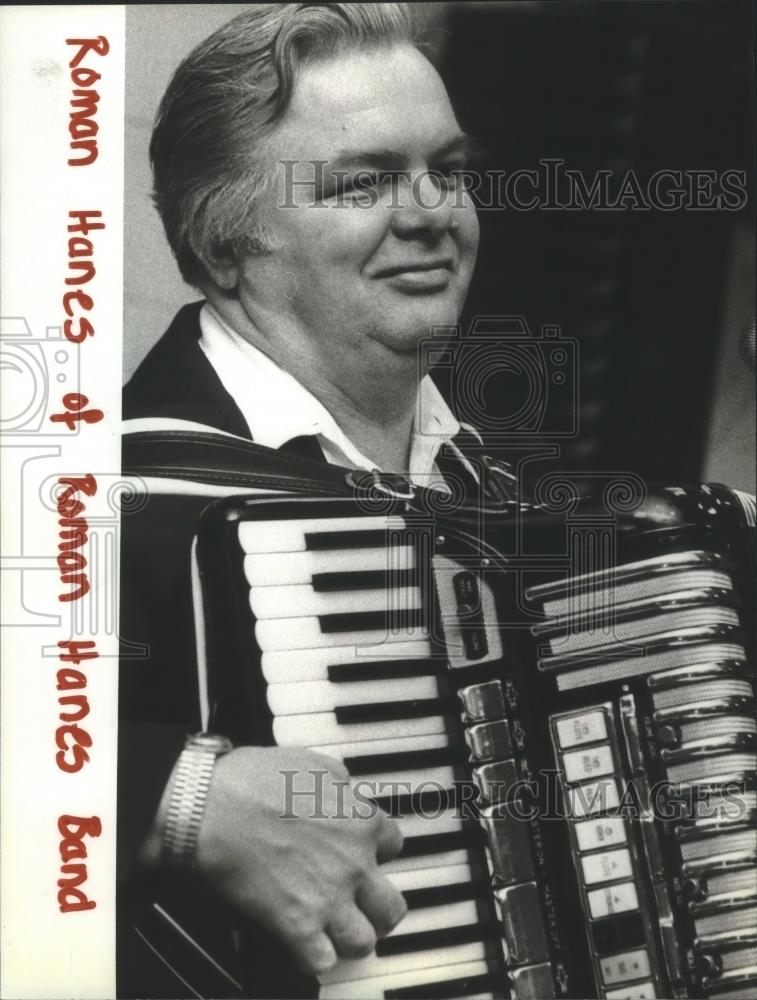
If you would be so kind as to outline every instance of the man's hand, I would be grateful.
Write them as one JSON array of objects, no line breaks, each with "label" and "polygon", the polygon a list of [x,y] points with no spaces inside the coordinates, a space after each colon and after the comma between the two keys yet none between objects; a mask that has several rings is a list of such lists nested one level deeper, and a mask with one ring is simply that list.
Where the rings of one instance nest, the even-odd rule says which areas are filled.
[{"label": "man's hand", "polygon": [[[242,913],[271,929],[287,943],[304,971],[315,975],[333,967],[338,957],[359,957],[371,953],[377,940],[393,929],[407,910],[402,896],[379,870],[377,862],[392,859],[401,849],[402,837],[397,825],[378,809],[369,817],[366,802],[355,799],[346,769],[336,760],[301,749],[242,747],[217,760],[196,850],[196,868],[217,893]],[[287,789],[313,794],[287,796]]]}]

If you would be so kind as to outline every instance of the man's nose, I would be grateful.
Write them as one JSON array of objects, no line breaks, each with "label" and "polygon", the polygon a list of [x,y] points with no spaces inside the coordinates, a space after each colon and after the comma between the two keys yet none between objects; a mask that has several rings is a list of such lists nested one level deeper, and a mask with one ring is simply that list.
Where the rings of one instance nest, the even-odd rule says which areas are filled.
[{"label": "man's nose", "polygon": [[421,230],[434,235],[443,233],[452,227],[454,216],[455,192],[450,187],[445,177],[437,172],[426,171],[402,175],[394,194],[392,209],[392,226],[396,235],[405,237],[415,235]]}]

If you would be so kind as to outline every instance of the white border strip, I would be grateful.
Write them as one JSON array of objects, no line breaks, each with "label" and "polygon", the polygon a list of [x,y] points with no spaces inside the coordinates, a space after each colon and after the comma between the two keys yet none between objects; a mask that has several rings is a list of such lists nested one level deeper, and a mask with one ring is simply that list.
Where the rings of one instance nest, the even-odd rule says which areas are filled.
[{"label": "white border strip", "polygon": [[[0,11],[0,79],[2,294],[2,579],[2,807],[0,891],[2,895],[2,996],[17,998],[104,998],[115,993],[115,895],[118,571],[123,220],[124,73],[124,7],[90,6],[7,6]],[[80,493],[88,533],[75,549],[85,560],[89,590],[74,600],[61,600],[75,590],[61,578],[60,478],[91,477],[97,488]],[[61,663],[59,641],[91,642],[99,656],[76,663]],[[64,397],[82,402],[75,394],[88,396],[81,409],[103,411],[100,421],[51,421],[53,414],[72,412]],[[105,224],[84,233],[68,229],[78,212]],[[78,874],[61,870],[64,864],[86,866],[78,900],[70,884]],[[96,141],[97,157],[82,165],[70,164],[88,151],[72,141]],[[76,687],[59,690],[63,667],[81,671]],[[82,833],[69,839],[68,857],[62,857],[60,828]],[[78,735],[60,715],[81,711]],[[62,760],[76,767],[66,772],[56,760],[57,740],[63,743]],[[79,290],[84,297],[68,300],[73,316],[65,314],[64,294]],[[95,331],[75,343],[85,318]],[[75,757],[73,744],[87,751],[88,760]],[[60,697],[80,697],[83,702],[60,704]],[[89,263],[96,270],[78,285]],[[90,47],[74,40],[101,39]]]}]

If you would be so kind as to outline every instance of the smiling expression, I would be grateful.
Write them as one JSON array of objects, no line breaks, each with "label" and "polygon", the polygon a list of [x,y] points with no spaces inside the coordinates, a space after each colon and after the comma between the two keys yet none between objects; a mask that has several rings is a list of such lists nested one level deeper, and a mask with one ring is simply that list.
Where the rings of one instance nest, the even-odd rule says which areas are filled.
[{"label": "smiling expression", "polygon": [[472,201],[459,187],[454,173],[464,168],[467,145],[439,76],[424,56],[407,44],[336,55],[301,67],[288,111],[266,145],[266,156],[277,164],[276,181],[262,198],[261,216],[272,250],[236,261],[235,274],[239,296],[253,320],[260,323],[275,315],[281,335],[318,342],[320,353],[334,357],[346,351],[413,353],[434,326],[454,324],[459,317],[474,265],[479,228]]}]

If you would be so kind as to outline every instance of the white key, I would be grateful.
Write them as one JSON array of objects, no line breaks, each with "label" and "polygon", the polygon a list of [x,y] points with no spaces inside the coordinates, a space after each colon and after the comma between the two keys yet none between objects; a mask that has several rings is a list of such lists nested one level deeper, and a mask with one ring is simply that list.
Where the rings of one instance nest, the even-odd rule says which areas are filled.
[{"label": "white key", "polygon": [[376,530],[386,530],[388,540],[391,536],[389,532],[405,529],[405,522],[401,517],[377,517],[320,518],[274,521],[254,521],[244,522],[239,525],[239,540],[244,553],[274,553],[306,550],[305,535],[311,533],[319,533]]},{"label": "white key", "polygon": [[427,968],[410,970],[406,972],[383,977],[338,983],[322,986],[319,995],[320,1000],[374,1000],[378,997],[383,997],[387,991],[420,986],[430,983],[435,983],[487,975],[490,970],[484,961],[451,965],[444,965],[440,968]]},{"label": "white key", "polygon": [[328,666],[344,664],[374,663],[378,661],[390,662],[400,659],[424,659],[431,656],[430,643],[425,639],[420,641],[383,643],[377,646],[357,649],[354,645],[298,650],[281,650],[266,652],[262,655],[261,669],[266,680],[270,683],[290,681],[328,680]]},{"label": "white key", "polygon": [[426,818],[416,815],[411,815],[397,818],[396,821],[405,839],[418,836],[434,835],[456,832],[462,829],[462,820],[453,808],[432,817]]},{"label": "white key", "polygon": [[382,874],[391,875],[397,873],[402,873],[427,868],[436,870],[441,866],[467,864],[469,860],[468,852],[462,848],[449,851],[441,851],[431,854],[405,858],[397,858],[382,865],[381,870]]},{"label": "white key", "polygon": [[[395,859],[381,866],[381,871],[399,886],[405,884],[403,880],[417,879],[421,884],[426,876],[435,880],[428,884],[444,884],[447,879],[447,873],[462,870],[469,872],[469,853],[463,848],[456,848],[451,850],[443,851],[436,850],[432,853]],[[416,836],[433,835],[458,832],[462,827],[462,821],[454,808],[428,818],[416,815],[395,819],[405,840]],[[443,878],[440,872],[441,868],[444,873]]]},{"label": "white key", "polygon": [[409,911],[388,937],[436,930],[457,926],[465,926],[478,923],[479,917],[476,903],[472,900],[468,900],[459,902],[446,904]]},{"label": "white key", "polygon": [[411,767],[358,776],[354,780],[360,782],[361,794],[375,798],[380,798],[390,794],[408,794],[440,788],[445,790],[455,782],[454,768],[447,766],[421,768]]},{"label": "white key", "polygon": [[[389,745],[380,740],[337,744],[329,746],[328,755],[342,759],[347,757],[400,752],[412,752],[421,750],[445,748],[450,744],[446,734],[434,734],[420,737],[410,737],[398,739]],[[309,748],[314,751],[325,752],[325,747],[315,746]]]},{"label": "white key", "polygon": [[334,646],[346,646],[350,645],[359,650],[385,643],[428,639],[428,629],[421,626],[391,630],[387,627],[371,630],[323,633],[318,617],[301,617],[303,618],[257,620],[255,627],[255,633],[259,647],[264,652],[271,650],[295,650]]},{"label": "white key", "polygon": [[444,966],[462,962],[473,962],[485,959],[485,946],[483,942],[472,943],[378,958],[375,953],[362,959],[348,960],[338,963],[336,967],[320,977],[320,982],[326,984],[371,978],[398,973],[412,969],[433,968],[438,975]]},{"label": "white key", "polygon": [[325,754],[329,744],[372,740],[393,741],[401,737],[422,735],[445,732],[448,724],[444,717],[437,715],[370,723],[341,724],[336,722],[336,716],[332,711],[300,715],[280,716],[273,719],[273,733],[276,744],[292,746],[321,745]]},{"label": "white key", "polygon": [[371,681],[338,683],[326,681],[269,684],[266,690],[267,701],[274,716],[330,711],[339,706],[377,704],[389,702],[439,698],[439,690],[436,676]]},{"label": "white key", "polygon": [[257,619],[290,619],[304,616],[367,612],[409,611],[422,607],[422,600],[419,587],[401,587],[346,591],[315,591],[309,583],[289,586],[253,587],[249,593],[250,606]]},{"label": "white key", "polygon": [[322,573],[383,571],[415,568],[415,550],[409,544],[387,548],[357,549],[325,551],[261,553],[244,557],[244,574],[251,586],[270,586],[311,583],[313,576]]},{"label": "white key", "polygon": [[442,866],[436,870],[422,869],[415,871],[400,872],[390,875],[390,880],[396,889],[401,892],[453,884],[470,883],[473,878],[470,864]]}]

